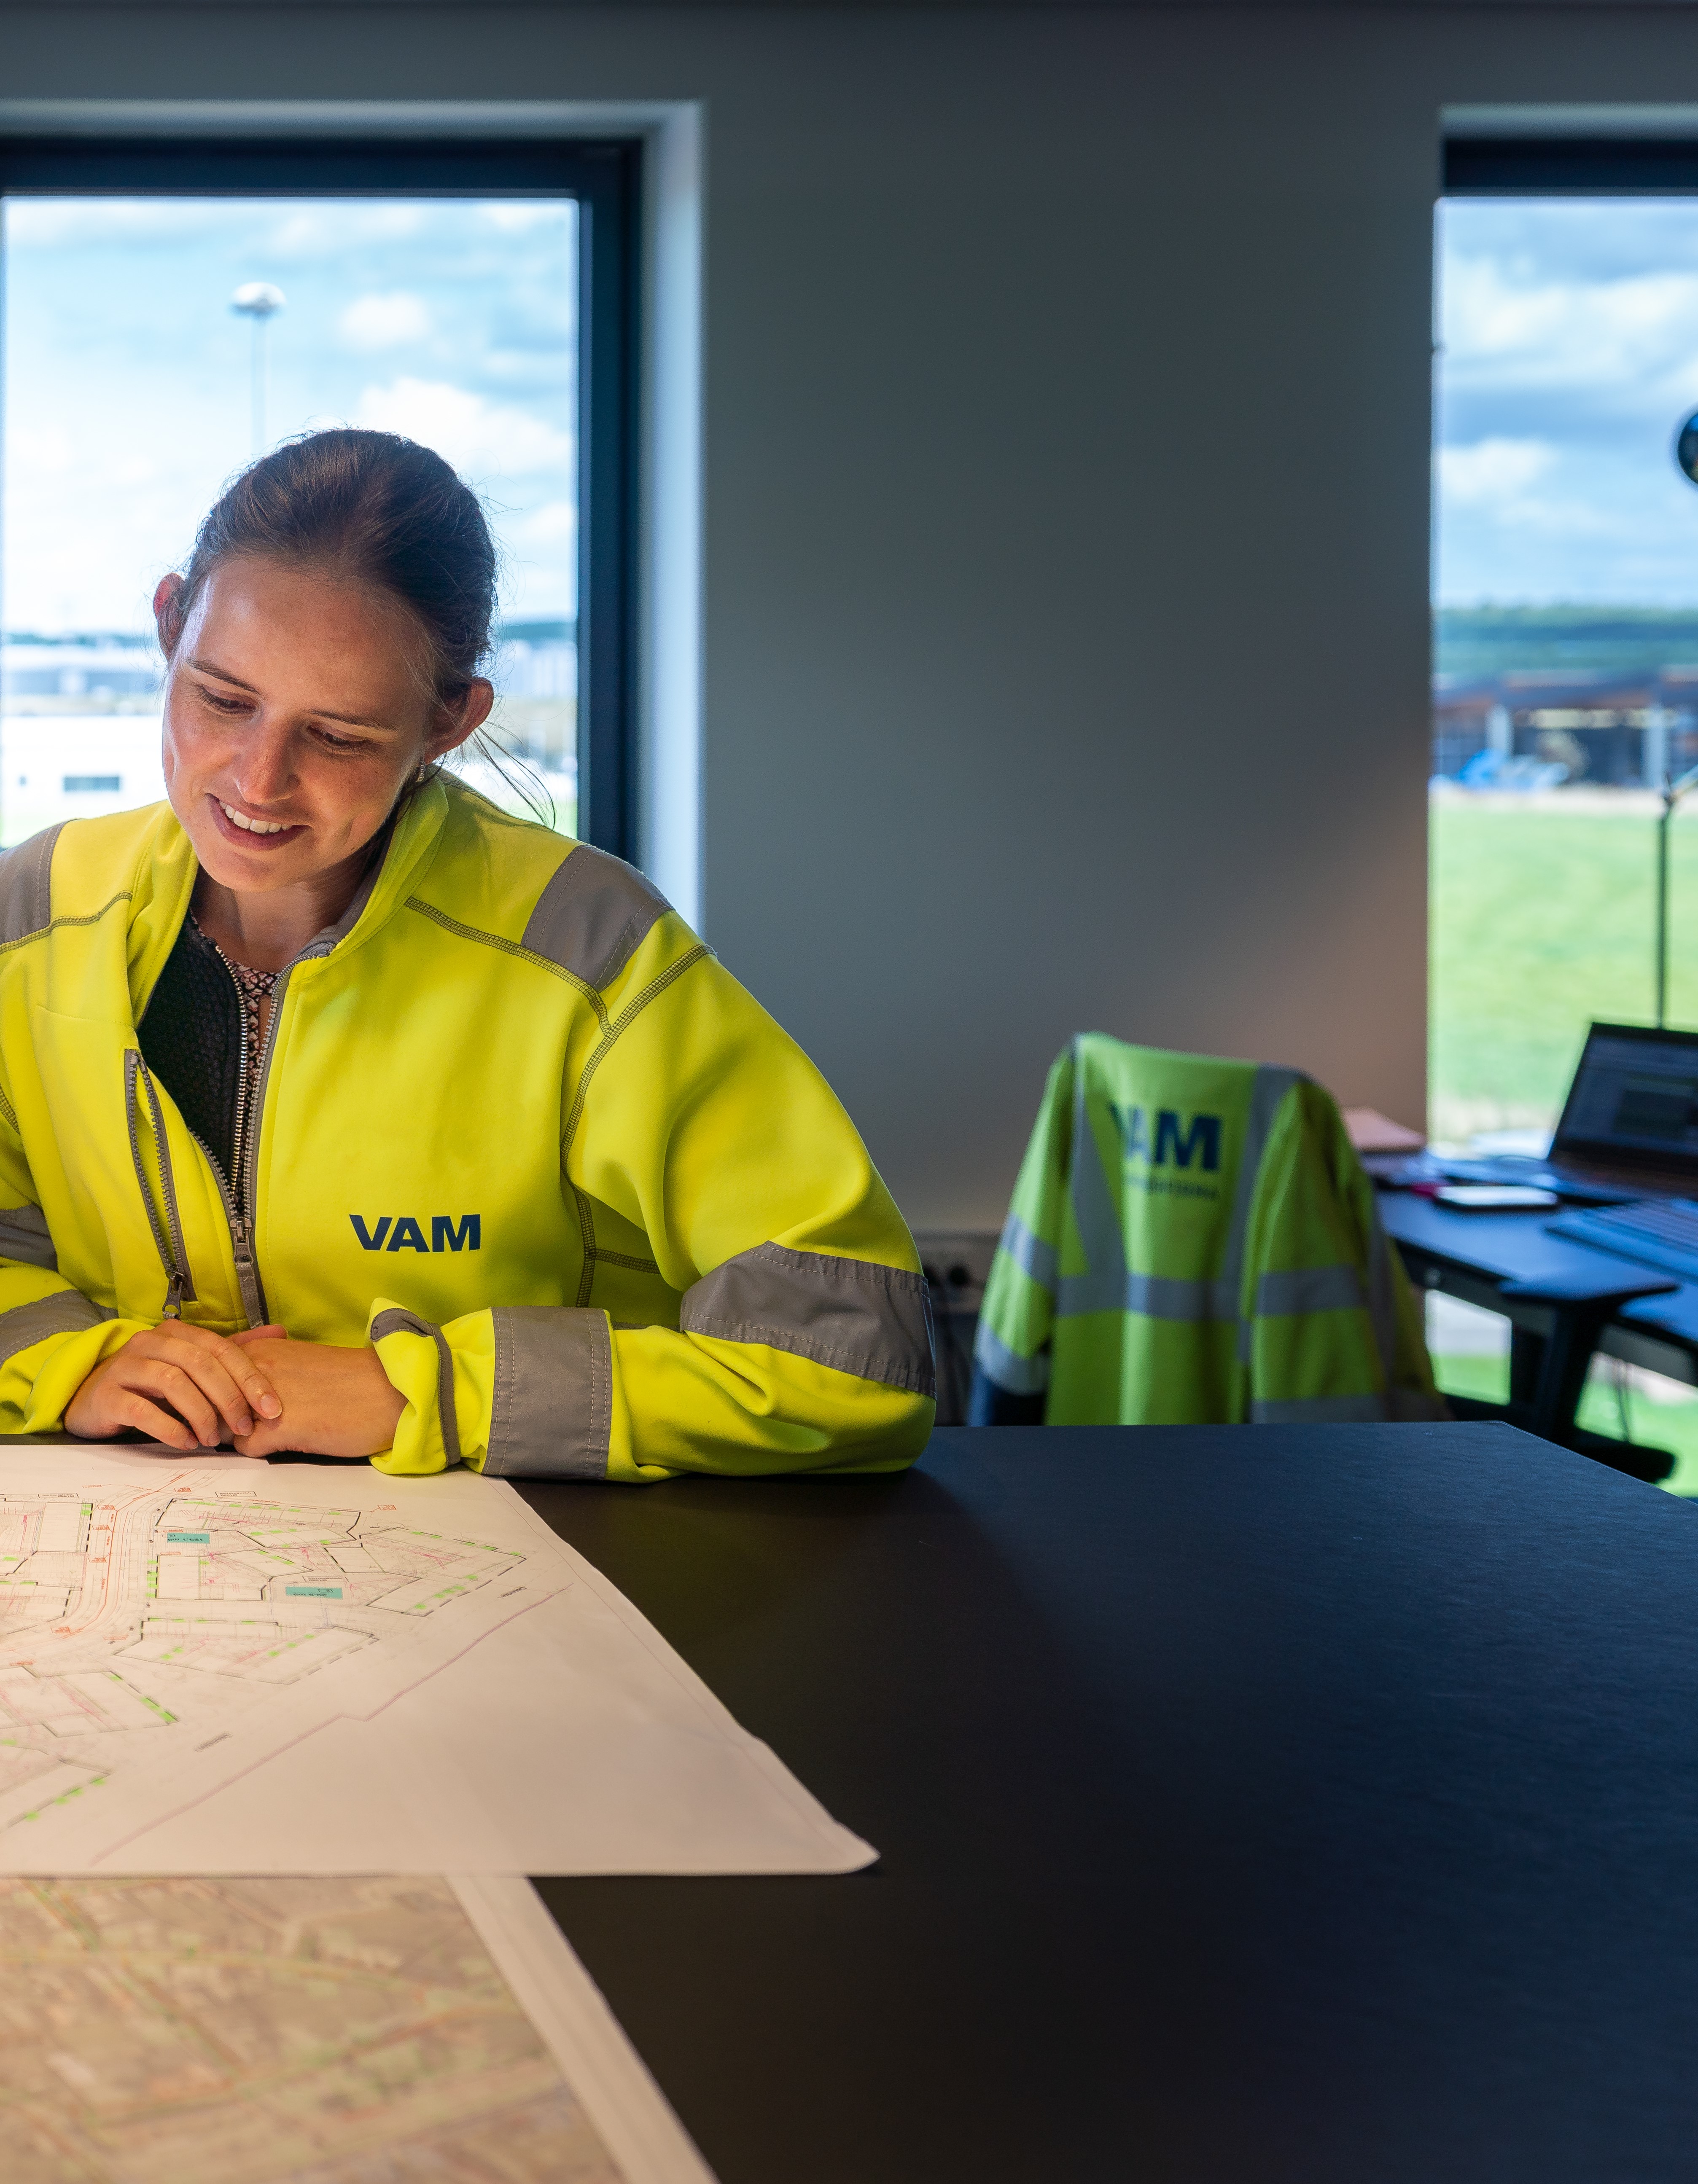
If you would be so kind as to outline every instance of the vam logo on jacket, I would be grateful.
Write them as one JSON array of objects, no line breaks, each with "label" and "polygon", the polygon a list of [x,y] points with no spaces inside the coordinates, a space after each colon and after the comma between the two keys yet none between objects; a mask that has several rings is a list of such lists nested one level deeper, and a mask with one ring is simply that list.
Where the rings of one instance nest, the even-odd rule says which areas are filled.
[{"label": "vam logo on jacket", "polygon": [[367,1251],[416,1250],[422,1252],[468,1250],[474,1252],[481,1251],[481,1216],[473,1212],[458,1217],[439,1214],[428,1217],[432,1240],[427,1244],[420,1219],[411,1216],[381,1215],[369,1229],[362,1216],[350,1213],[349,1218],[362,1249]]},{"label": "vam logo on jacket", "polygon": [[1156,1112],[1153,1140],[1145,1108],[1137,1105],[1114,1109],[1120,1127],[1125,1161],[1142,1160],[1154,1167],[1171,1163],[1188,1169],[1195,1159],[1204,1173],[1218,1173],[1220,1161],[1222,1117],[1201,1112],[1190,1117],[1188,1128],[1182,1129],[1178,1112],[1162,1108]]}]

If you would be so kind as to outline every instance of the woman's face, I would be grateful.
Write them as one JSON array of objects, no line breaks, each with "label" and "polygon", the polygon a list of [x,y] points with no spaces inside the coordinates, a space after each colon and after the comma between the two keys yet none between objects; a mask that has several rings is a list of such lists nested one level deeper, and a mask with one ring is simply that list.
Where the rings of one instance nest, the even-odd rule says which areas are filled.
[{"label": "woman's face", "polygon": [[[403,607],[384,596],[338,582],[328,575],[259,558],[222,562],[207,582],[170,655],[164,711],[163,763],[168,796],[207,874],[236,892],[260,892],[320,878],[359,852],[382,826],[411,772],[464,741],[488,714],[493,693],[482,681],[456,709],[433,705],[424,685],[422,637]],[[165,643],[181,577],[166,577],[154,599]]]}]

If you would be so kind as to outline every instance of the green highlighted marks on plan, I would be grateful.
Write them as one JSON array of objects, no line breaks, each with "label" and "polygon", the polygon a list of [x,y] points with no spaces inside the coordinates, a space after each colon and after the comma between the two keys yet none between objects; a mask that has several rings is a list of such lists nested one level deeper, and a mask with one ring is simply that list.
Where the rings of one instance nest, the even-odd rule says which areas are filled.
[{"label": "green highlighted marks on plan", "polygon": [[[393,1690],[421,1624],[481,1632],[511,1613],[515,1602],[494,1603],[497,1591],[523,1580],[524,1555],[481,1539],[493,1524],[479,1497],[469,1537],[401,1522],[394,1507],[369,1511],[327,1479],[322,1505],[240,1489],[186,1492],[188,1477],[120,1471],[92,1497],[76,1475],[63,1485],[64,1458],[10,1451],[0,1491],[0,1845],[12,1829],[100,1842],[135,1830],[99,1810],[125,1802],[90,1793],[110,1773],[148,1812],[175,1813],[234,1764],[237,1722],[263,1741],[269,1732],[254,1701],[288,1688],[325,1692],[313,1719],[341,1717],[334,1679],[346,1669],[358,1689]],[[0,2184],[14,2184],[10,2143],[0,2161]],[[102,1474],[107,1459],[86,1458]]]}]

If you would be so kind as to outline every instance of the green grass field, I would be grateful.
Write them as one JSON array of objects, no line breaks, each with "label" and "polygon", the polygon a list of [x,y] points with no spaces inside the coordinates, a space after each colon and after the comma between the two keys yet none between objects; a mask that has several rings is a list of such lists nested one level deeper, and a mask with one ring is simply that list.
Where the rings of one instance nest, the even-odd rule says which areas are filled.
[{"label": "green grass field", "polygon": [[[1651,799],[1636,797],[1611,811],[1601,798],[1469,798],[1438,794],[1431,806],[1430,1128],[1434,1138],[1459,1139],[1478,1128],[1553,1124],[1590,1021],[1652,1021],[1655,822]],[[1698,1495],[1698,1396],[1662,1384],[1669,1401],[1651,1401],[1641,1382],[1618,1391],[1613,1368],[1600,1361],[1583,1404],[1580,1421],[1593,1430],[1620,1436],[1623,1400],[1632,1440],[1676,1451],[1681,1462],[1667,1484],[1673,1491]],[[1672,833],[1669,1022],[1698,1029],[1698,811],[1681,812]],[[1506,1362],[1476,1355],[1434,1358],[1441,1387],[1499,1400],[1506,1394]]]},{"label": "green grass field", "polygon": [[[1477,799],[1441,794],[1432,802],[1430,1128],[1435,1138],[1459,1138],[1476,1128],[1554,1123],[1588,1024],[1595,1018],[1650,1022],[1653,1014],[1655,824],[1647,797],[1623,811],[1564,808],[1561,797]],[[1698,814],[1687,808],[1675,820],[1671,846],[1670,1022],[1698,1028]]]}]

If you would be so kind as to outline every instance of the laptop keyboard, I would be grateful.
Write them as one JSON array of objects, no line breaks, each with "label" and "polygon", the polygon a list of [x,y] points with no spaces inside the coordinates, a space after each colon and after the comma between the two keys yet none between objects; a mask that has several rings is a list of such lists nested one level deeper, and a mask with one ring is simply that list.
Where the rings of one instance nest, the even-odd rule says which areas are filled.
[{"label": "laptop keyboard", "polygon": [[1678,1199],[1643,1200],[1628,1205],[1600,1206],[1566,1212],[1545,1223],[1548,1232],[1625,1257],[1698,1284],[1698,1201]]}]

